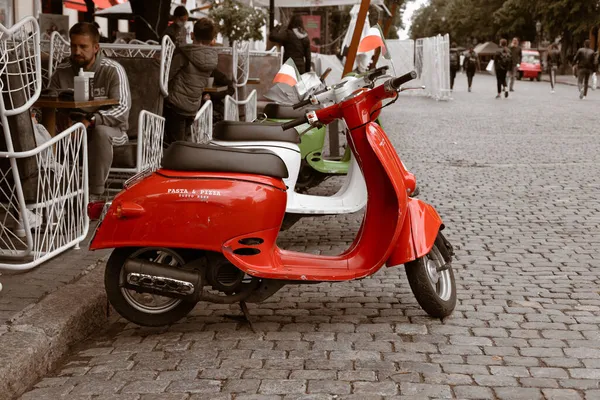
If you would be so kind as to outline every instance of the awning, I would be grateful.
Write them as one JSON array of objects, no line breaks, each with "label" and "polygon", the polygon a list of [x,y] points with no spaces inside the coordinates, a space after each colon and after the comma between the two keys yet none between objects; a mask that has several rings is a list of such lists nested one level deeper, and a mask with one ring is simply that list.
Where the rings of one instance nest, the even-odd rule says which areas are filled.
[{"label": "awning", "polygon": [[[64,6],[68,8],[74,9],[78,11],[85,12],[87,11],[87,7],[84,0],[64,0]],[[93,0],[95,5],[97,9],[104,9],[112,7],[118,4],[124,3],[128,0]]]},{"label": "awning", "polygon": [[120,4],[116,5],[95,13],[95,16],[110,18],[125,19],[131,18],[133,14],[131,4],[127,1]]}]

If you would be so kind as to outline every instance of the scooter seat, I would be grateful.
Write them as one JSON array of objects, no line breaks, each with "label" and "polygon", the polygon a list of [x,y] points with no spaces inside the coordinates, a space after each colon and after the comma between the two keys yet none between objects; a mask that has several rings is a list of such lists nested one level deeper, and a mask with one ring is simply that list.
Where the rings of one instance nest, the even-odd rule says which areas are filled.
[{"label": "scooter seat", "polygon": [[315,107],[308,107],[300,109],[293,109],[292,106],[278,104],[276,103],[268,103],[265,107],[263,113],[270,119],[281,119],[290,120],[298,118],[304,116],[309,111],[316,109]]},{"label": "scooter seat", "polygon": [[214,172],[223,172],[244,173],[269,176],[276,178],[288,178],[288,171],[284,161],[271,151],[264,149],[243,149],[231,147],[221,147],[181,141],[176,141],[165,151],[162,161],[162,168],[175,171]]},{"label": "scooter seat", "polygon": [[299,143],[300,139],[297,131],[293,128],[284,131],[280,123],[255,123],[239,121],[221,121],[215,124],[213,131],[213,139],[223,141],[275,141],[295,143]]}]

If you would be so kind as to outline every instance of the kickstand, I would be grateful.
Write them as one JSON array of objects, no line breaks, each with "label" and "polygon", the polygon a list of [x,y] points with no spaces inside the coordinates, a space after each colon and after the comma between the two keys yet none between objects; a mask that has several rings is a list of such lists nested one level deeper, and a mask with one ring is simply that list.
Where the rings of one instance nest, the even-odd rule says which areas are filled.
[{"label": "kickstand", "polygon": [[246,322],[249,326],[253,333],[256,333],[256,330],[255,330],[251,320],[250,317],[249,311],[245,302],[246,301],[240,301],[239,304],[243,315],[242,316],[238,315],[225,315],[225,317],[231,319],[236,320],[242,322]]}]

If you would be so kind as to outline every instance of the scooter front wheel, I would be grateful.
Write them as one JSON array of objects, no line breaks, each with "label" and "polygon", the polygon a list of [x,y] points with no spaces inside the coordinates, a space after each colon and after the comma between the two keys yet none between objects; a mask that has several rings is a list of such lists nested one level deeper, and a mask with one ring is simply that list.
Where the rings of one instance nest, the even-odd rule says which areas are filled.
[{"label": "scooter front wheel", "polygon": [[150,326],[155,327],[169,325],[183,318],[195,307],[196,303],[174,298],[147,293],[140,293],[124,287],[125,277],[124,265],[126,260],[130,258],[140,259],[170,266],[176,268],[183,266],[186,262],[178,253],[169,249],[145,248],[118,248],[113,251],[107,263],[105,271],[105,288],[109,302],[120,315],[129,321],[142,326]]},{"label": "scooter front wheel", "polygon": [[444,244],[439,234],[431,250],[428,254],[405,265],[406,274],[412,291],[418,303],[431,317],[442,318],[449,316],[453,311],[456,305],[456,286],[454,273],[449,263],[446,262],[442,254]]}]

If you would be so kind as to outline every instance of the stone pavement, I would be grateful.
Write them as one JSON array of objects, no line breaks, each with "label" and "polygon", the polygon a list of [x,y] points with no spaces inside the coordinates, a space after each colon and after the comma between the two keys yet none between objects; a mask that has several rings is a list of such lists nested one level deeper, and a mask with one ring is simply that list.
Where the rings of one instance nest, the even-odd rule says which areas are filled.
[{"label": "stone pavement", "polygon": [[[408,95],[383,111],[382,119],[399,153],[418,178],[423,200],[434,204],[447,225],[445,233],[456,249],[455,268],[459,292],[457,309],[444,321],[429,318],[419,307],[411,293],[402,267],[385,269],[370,278],[354,282],[286,287],[262,305],[249,305],[257,333],[223,316],[238,311],[233,307],[200,303],[186,319],[166,329],[140,328],[114,316],[105,331],[80,344],[58,369],[40,381],[21,399],[136,399],[218,400],[459,398],[464,399],[600,399],[600,255],[600,142],[594,116],[600,105],[600,95],[593,94],[581,102],[574,87],[561,86],[551,95],[547,83],[519,81],[508,99],[495,100],[494,77],[476,76],[473,93],[466,93],[466,78],[458,77],[452,102],[439,102]],[[362,213],[335,217],[308,218],[281,235],[281,247],[332,254],[347,246],[358,229]]]},{"label": "stone pavement", "polygon": [[37,303],[46,295],[60,288],[78,278],[87,267],[94,265],[110,253],[106,251],[91,252],[87,250],[90,240],[95,228],[95,224],[90,224],[90,231],[85,241],[81,243],[78,250],[72,249],[29,271],[17,272],[4,270],[0,272],[0,282],[3,286],[0,296],[0,326],[19,313]]}]

